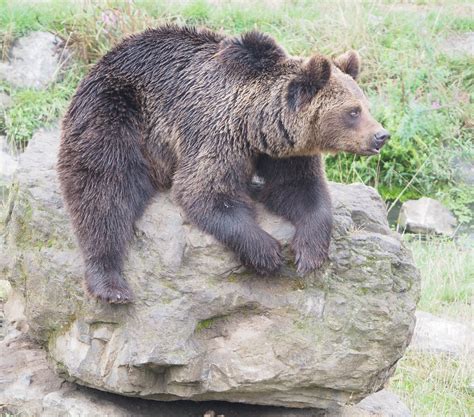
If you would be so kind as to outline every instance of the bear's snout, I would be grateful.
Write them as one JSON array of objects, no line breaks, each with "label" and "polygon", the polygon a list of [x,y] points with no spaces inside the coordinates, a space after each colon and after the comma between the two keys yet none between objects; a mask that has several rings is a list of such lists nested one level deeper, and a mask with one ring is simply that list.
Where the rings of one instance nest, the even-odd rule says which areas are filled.
[{"label": "bear's snout", "polygon": [[389,132],[384,129],[382,129],[382,130],[378,132],[373,136],[371,150],[376,153],[379,153],[381,149],[386,142],[390,137],[390,136]]}]

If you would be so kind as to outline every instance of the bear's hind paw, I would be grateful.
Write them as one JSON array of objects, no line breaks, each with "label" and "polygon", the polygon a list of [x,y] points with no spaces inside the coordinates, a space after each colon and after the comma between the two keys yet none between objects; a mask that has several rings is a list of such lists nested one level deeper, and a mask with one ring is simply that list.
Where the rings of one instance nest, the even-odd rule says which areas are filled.
[{"label": "bear's hind paw", "polygon": [[92,287],[92,289],[90,285],[86,285],[87,289],[87,293],[92,297],[100,301],[109,303],[110,304],[127,304],[133,302],[134,298],[133,294],[127,283],[124,283],[116,285],[104,285]]}]

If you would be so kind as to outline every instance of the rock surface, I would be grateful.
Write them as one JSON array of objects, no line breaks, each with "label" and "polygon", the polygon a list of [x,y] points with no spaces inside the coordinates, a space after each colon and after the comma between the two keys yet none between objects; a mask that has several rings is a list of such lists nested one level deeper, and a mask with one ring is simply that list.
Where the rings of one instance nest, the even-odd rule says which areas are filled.
[{"label": "rock surface", "polygon": [[[404,403],[400,399],[398,396],[386,390],[383,390],[371,395],[363,400],[356,406],[353,408],[358,408],[366,412],[369,416],[392,417],[411,417],[411,413]],[[347,414],[347,417],[355,417],[355,414]]]},{"label": "rock surface", "polygon": [[[133,399],[83,387],[66,381],[54,373],[45,351],[29,340],[24,309],[24,299],[17,293],[11,294],[6,306],[6,323],[9,331],[6,340],[2,342],[0,336],[0,413],[33,417],[195,417],[217,416],[230,417],[410,417],[405,407],[395,395],[385,390],[380,391],[367,397],[359,404],[332,410],[298,409],[219,402],[196,402],[186,401],[164,402]],[[0,282],[8,291],[6,280]],[[3,312],[2,305],[0,300],[0,318]]]},{"label": "rock surface", "polygon": [[[2,188],[10,185],[13,179],[15,173],[18,167],[18,158],[17,154],[8,143],[6,136],[0,135],[0,192]],[[2,199],[0,196],[0,202]]]},{"label": "rock surface", "polygon": [[4,112],[7,108],[11,107],[12,103],[13,103],[11,97],[7,94],[0,91],[0,115],[1,117],[3,110]]},{"label": "rock surface", "polygon": [[[218,402],[194,402],[188,401],[162,402],[133,399],[83,387],[66,381],[55,374],[52,370],[45,351],[29,340],[27,327],[19,325],[26,322],[23,306],[24,300],[16,294],[7,303],[7,317],[9,332],[6,340],[0,343],[0,414],[34,417],[203,417],[209,416],[238,417],[411,417],[396,395],[384,390],[371,395],[358,404],[333,410],[299,409]],[[0,303],[0,315],[2,310]]]},{"label": "rock surface", "polygon": [[11,285],[10,285],[9,281],[1,279],[0,280],[0,301],[6,301],[11,290]]},{"label": "rock surface", "polygon": [[319,271],[302,278],[296,275],[287,244],[293,233],[293,226],[259,209],[259,219],[263,227],[283,243],[288,262],[279,276],[262,278],[241,267],[232,253],[187,223],[166,193],[158,197],[139,222],[125,272],[137,298],[136,304],[125,306],[102,305],[87,298],[82,289],[82,265],[72,231],[59,194],[55,170],[58,130],[38,132],[22,156],[6,225],[6,243],[0,266],[16,291],[26,300],[25,311],[31,337],[46,346],[60,374],[70,381],[120,394],[158,400],[219,400],[291,407],[331,408],[357,402],[383,387],[408,344],[415,324],[414,312],[419,293],[419,277],[409,252],[387,225],[384,206],[375,190],[364,186],[331,184],[335,222],[329,262]]},{"label": "rock surface", "polygon": [[426,312],[416,311],[416,329],[410,347],[413,349],[430,353],[442,353],[450,355],[460,355],[474,353],[474,334],[473,329],[464,324],[438,317]]},{"label": "rock surface", "polygon": [[447,54],[452,56],[457,57],[465,55],[470,56],[474,56],[474,32],[467,32],[465,33],[457,33],[450,36],[445,39],[441,44],[441,49]]},{"label": "rock surface", "polygon": [[452,213],[438,201],[427,197],[423,197],[418,200],[409,200],[404,203],[401,208],[398,222],[400,227],[407,232],[425,234],[438,234],[450,236],[454,234],[457,221]]},{"label": "rock surface", "polygon": [[38,31],[29,34],[17,40],[10,51],[9,58],[9,62],[0,62],[0,79],[4,79],[15,87],[40,89],[45,88],[56,79],[65,63],[69,60],[70,54],[63,46],[63,41],[51,33]]},{"label": "rock surface", "polygon": [[[233,417],[407,417],[406,408],[395,395],[385,390],[371,395],[355,406],[349,406],[327,411],[314,409],[292,409],[280,407],[261,406],[220,402],[193,402],[189,401],[163,402],[136,399],[115,395],[69,383],[54,373],[45,351],[29,340],[24,309],[24,299],[17,293],[13,293],[7,303],[5,323],[8,330],[7,339],[3,341],[0,333],[0,413],[33,417],[130,417],[198,417],[216,414],[213,410],[218,410],[218,416]],[[9,284],[5,281],[0,280],[0,286],[6,290],[0,298],[0,318],[3,318],[2,301],[9,292]]]},{"label": "rock surface", "polygon": [[451,163],[451,167],[454,172],[455,179],[460,182],[470,186],[474,187],[474,161],[472,158],[460,156],[458,156],[453,159]]}]

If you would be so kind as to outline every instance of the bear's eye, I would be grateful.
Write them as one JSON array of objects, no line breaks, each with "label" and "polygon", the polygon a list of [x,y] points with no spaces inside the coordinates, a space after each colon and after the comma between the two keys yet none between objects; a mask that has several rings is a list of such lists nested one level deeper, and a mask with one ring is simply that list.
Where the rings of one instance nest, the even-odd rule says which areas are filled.
[{"label": "bear's eye", "polygon": [[357,118],[359,117],[361,112],[359,108],[354,108],[356,109],[352,109],[349,113],[352,118]]}]

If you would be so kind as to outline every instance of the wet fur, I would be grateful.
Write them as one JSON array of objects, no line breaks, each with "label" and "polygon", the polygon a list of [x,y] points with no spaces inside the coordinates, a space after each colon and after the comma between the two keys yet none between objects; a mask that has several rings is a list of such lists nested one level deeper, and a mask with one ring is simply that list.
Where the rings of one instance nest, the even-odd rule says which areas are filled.
[{"label": "wet fur", "polygon": [[305,273],[320,266],[327,257],[332,221],[330,201],[318,146],[314,141],[304,110],[329,80],[331,69],[329,61],[322,56],[307,61],[291,57],[270,37],[254,32],[233,39],[207,30],[166,26],[130,37],[103,57],[79,86],[64,120],[58,165],[58,171],[63,193],[85,261],[87,290],[94,297],[112,303],[128,302],[134,297],[123,277],[123,264],[135,221],[140,217],[156,192],[173,187],[174,197],[190,221],[232,249],[244,264],[263,274],[276,273],[283,261],[278,242],[257,224],[249,186],[255,172],[266,180],[259,199],[272,211],[286,218],[297,226],[293,246],[299,272]]}]

